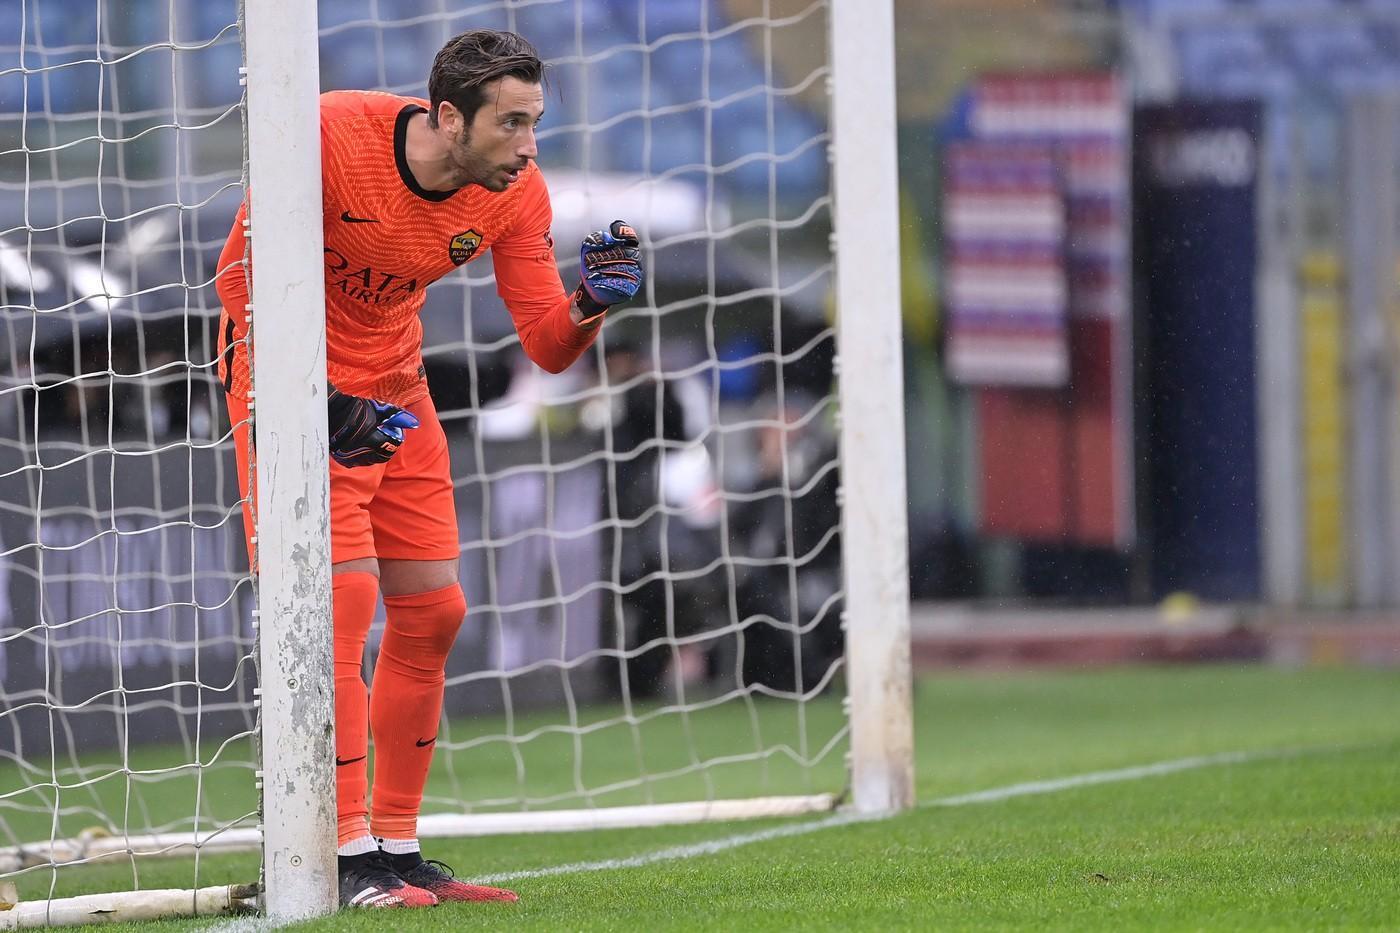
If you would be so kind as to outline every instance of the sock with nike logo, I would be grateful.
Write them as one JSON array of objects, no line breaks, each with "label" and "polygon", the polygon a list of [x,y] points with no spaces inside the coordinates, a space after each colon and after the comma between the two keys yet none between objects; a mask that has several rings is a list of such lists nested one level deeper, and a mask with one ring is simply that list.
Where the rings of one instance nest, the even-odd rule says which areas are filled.
[{"label": "sock with nike logo", "polygon": [[394,840],[415,839],[422,796],[437,737],[442,705],[445,663],[468,607],[459,584],[455,584],[425,593],[385,597],[386,627],[376,663],[370,701],[370,721],[377,753],[370,825],[373,835]]},{"label": "sock with nike logo", "polygon": [[361,668],[365,645],[378,599],[378,578],[366,571],[333,575],[333,644],[335,687],[335,726],[338,832],[338,842],[343,845],[369,835],[367,802],[368,698]]}]

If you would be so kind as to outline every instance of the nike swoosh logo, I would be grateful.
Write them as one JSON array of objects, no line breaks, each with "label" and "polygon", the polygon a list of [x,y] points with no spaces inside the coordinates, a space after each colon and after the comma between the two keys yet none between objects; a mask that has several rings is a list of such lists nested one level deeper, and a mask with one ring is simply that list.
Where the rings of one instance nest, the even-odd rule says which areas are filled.
[{"label": "nike swoosh logo", "polygon": [[360,761],[365,760],[367,756],[359,756],[359,757],[346,760],[343,760],[338,757],[336,759],[336,766],[345,766]]},{"label": "nike swoosh logo", "polygon": [[431,744],[436,741],[437,736],[435,736],[427,740],[418,740],[414,743],[418,747],[425,747]]},{"label": "nike swoosh logo", "polygon": [[352,216],[348,211],[342,211],[341,220],[346,223],[378,223],[378,219],[362,218]]}]

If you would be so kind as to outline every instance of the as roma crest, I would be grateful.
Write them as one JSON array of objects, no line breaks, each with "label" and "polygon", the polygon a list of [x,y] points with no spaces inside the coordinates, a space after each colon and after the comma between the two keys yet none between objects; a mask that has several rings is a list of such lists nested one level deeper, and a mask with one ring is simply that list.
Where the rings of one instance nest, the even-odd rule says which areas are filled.
[{"label": "as roma crest", "polygon": [[452,238],[449,244],[449,257],[455,265],[461,265],[470,260],[480,246],[482,235],[473,229],[459,234]]}]

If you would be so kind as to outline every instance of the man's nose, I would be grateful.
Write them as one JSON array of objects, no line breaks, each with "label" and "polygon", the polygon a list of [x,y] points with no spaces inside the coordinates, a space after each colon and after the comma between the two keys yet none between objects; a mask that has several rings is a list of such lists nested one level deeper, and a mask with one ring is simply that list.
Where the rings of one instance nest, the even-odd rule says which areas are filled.
[{"label": "man's nose", "polygon": [[525,133],[524,139],[517,153],[520,157],[533,160],[537,158],[538,153],[538,149],[535,130],[532,128],[528,128]]}]

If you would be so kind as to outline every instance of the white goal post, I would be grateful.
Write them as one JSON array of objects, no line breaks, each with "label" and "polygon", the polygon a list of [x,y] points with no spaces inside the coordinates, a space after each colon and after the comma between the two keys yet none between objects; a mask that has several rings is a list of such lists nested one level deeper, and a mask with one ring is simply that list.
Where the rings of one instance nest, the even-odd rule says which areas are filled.
[{"label": "white goal post", "polygon": [[243,0],[250,252],[257,272],[251,283],[253,394],[248,407],[255,426],[256,544],[261,707],[260,764],[264,907],[271,920],[288,922],[332,912],[337,904],[336,839],[328,445],[326,399],[324,279],[317,271],[323,264],[317,13],[314,3],[277,0]]},{"label": "white goal post", "polygon": [[847,600],[846,636],[851,732],[852,782],[855,806],[863,812],[906,809],[914,800],[904,423],[904,405],[898,209],[897,127],[894,58],[894,4],[834,0],[830,14],[837,310],[839,323],[841,440],[843,487],[843,562]]},{"label": "white goal post", "polygon": [[[428,61],[396,54],[397,42],[426,48],[473,24],[516,29],[539,45],[555,76],[540,158],[555,201],[555,239],[565,282],[578,272],[563,241],[576,223],[605,224],[615,212],[639,226],[650,275],[645,296],[611,320],[578,376],[546,380],[512,363],[487,259],[434,286],[425,313],[425,364],[461,379],[462,392],[436,400],[452,445],[471,634],[470,663],[448,669],[448,702],[419,832],[423,837],[560,831],[788,816],[846,806],[872,816],[911,807],[914,793],[892,0],[634,0],[638,18],[611,35],[589,0],[495,0],[456,10],[442,0],[374,0],[342,6],[310,0],[238,0],[244,99],[244,184],[251,201],[253,424],[256,434],[256,646],[243,645],[224,697],[257,661],[256,694],[228,701],[258,749],[253,763],[229,760],[230,738],[211,756],[200,749],[213,677],[171,666],[164,683],[97,694],[118,720],[119,761],[92,765],[63,718],[94,702],[64,697],[60,645],[98,613],[54,609],[44,563],[107,535],[123,541],[116,490],[85,505],[100,529],[91,539],[0,540],[0,562],[23,559],[42,619],[6,621],[4,563],[0,563],[0,670],[32,642],[49,671],[41,689],[0,693],[0,901],[17,885],[23,911],[0,911],[0,928],[77,922],[107,909],[131,919],[261,910],[281,922],[335,910],[335,796],[318,90],[349,86],[419,95]],[[163,854],[208,859],[253,848],[261,852],[260,890],[201,872],[181,891],[54,897],[59,868],[129,863],[137,889],[145,859]],[[144,690],[173,711],[184,746],[171,761],[144,758],[128,733]],[[237,765],[258,788],[257,813],[206,818],[205,772]],[[169,40],[122,44],[99,30],[98,63],[217,48],[234,34],[223,24],[197,43],[180,39],[172,11]],[[142,790],[188,772],[196,783],[194,818],[160,819]],[[656,501],[628,513],[623,467],[655,456]],[[625,447],[620,411],[635,394],[654,395],[653,423],[637,447]],[[133,458],[177,449],[228,455],[228,434],[167,444],[151,429]],[[0,233],[0,277],[16,243],[29,261],[47,224],[27,220]],[[219,313],[208,276],[185,275],[185,318]],[[216,389],[211,349],[188,338],[183,379]],[[122,563],[113,563],[113,668],[123,663]],[[181,523],[157,494],[152,520],[201,531],[191,479]],[[0,386],[19,405],[45,388],[18,363]],[[797,513],[828,484],[839,512],[829,528]],[[635,132],[638,164],[610,164],[606,132]],[[629,570],[629,535],[652,529],[660,557]],[[0,71],[33,82],[73,66],[24,59]],[[838,612],[845,645],[834,658],[807,652]],[[3,303],[40,321],[50,310],[33,286]],[[43,486],[47,463],[37,454],[0,476]],[[190,136],[174,64],[166,122]],[[788,671],[775,679],[751,672],[760,644]],[[137,378],[154,385],[170,367],[143,349]],[[100,124],[120,103],[100,100],[97,135],[109,144],[129,138]],[[828,51],[817,65],[790,51],[819,35]],[[634,81],[633,97],[609,110],[608,81]],[[65,504],[27,492],[36,523]],[[75,798],[108,778],[125,784],[123,795]],[[812,778],[845,748],[844,781]],[[109,355],[68,380],[120,374]],[[45,716],[51,745],[36,755],[31,716]],[[2,154],[58,159],[26,138]],[[660,657],[654,696],[639,681],[648,657]],[[688,68],[703,72],[691,92],[665,83]],[[218,531],[238,529],[239,504],[225,501]],[[40,44],[30,22],[18,42],[0,35],[0,49]],[[133,291],[108,280],[95,288],[111,304]],[[160,643],[202,645],[199,624]],[[35,824],[48,806],[46,839],[8,828]],[[124,453],[109,418],[106,437],[83,441]],[[688,357],[667,343],[683,331],[699,349]],[[191,204],[174,178],[176,210],[190,213],[208,203]],[[684,433],[664,425],[668,405],[684,412]],[[632,770],[600,767],[600,752],[633,762]],[[238,580],[218,609],[246,606]],[[678,288],[666,274],[683,265],[695,276]],[[665,616],[646,629],[644,595]],[[499,359],[509,388],[489,391]],[[751,462],[765,455],[772,472],[760,481]],[[195,595],[186,606],[197,618],[212,608]],[[837,550],[830,581],[813,574]],[[812,157],[831,160],[813,186]],[[676,228],[647,220],[688,215]],[[816,232],[831,252],[812,258]],[[121,211],[101,205],[104,228]],[[344,69],[368,60],[368,76]]]}]

